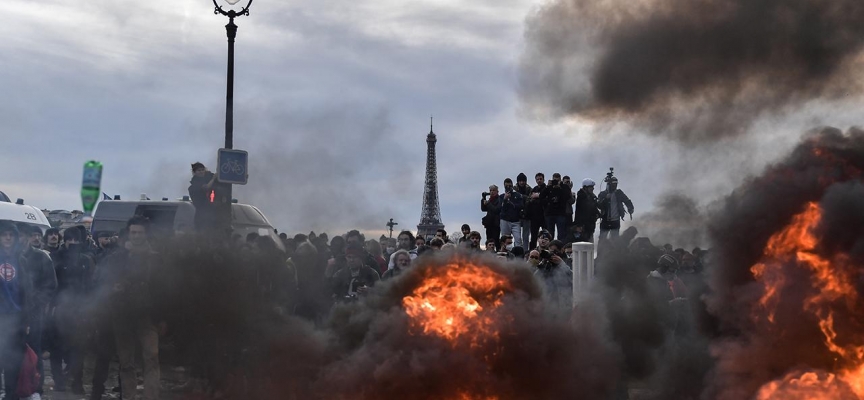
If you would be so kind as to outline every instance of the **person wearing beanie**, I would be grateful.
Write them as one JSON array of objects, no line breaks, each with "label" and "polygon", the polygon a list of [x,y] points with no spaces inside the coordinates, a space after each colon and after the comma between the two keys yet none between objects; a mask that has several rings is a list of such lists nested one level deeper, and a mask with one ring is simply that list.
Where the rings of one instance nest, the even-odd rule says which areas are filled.
[{"label": "person wearing beanie", "polygon": [[529,216],[527,207],[532,189],[532,187],[527,184],[527,176],[521,172],[517,176],[516,181],[516,185],[513,189],[523,197],[524,203],[520,211],[520,221],[521,239],[520,243],[523,248],[528,248],[530,243],[531,224],[531,220]]},{"label": "person wearing beanie", "polygon": [[574,213],[573,229],[576,242],[593,242],[594,233],[596,228],[597,221],[601,215],[597,205],[597,198],[594,194],[595,183],[591,178],[587,178],[582,181],[582,186],[577,193],[576,200],[576,209]]},{"label": "person wearing beanie", "polygon": [[372,268],[364,264],[363,260],[366,254],[365,250],[359,245],[353,244],[346,247],[345,254],[346,266],[335,273],[331,279],[332,285],[332,292],[336,301],[353,300],[367,292],[369,287],[374,286],[376,282],[380,280],[380,275]]},{"label": "person wearing beanie", "polygon": [[18,377],[24,355],[25,339],[29,329],[29,318],[32,311],[32,305],[28,303],[31,293],[31,282],[26,265],[26,259],[22,254],[23,249],[19,242],[19,229],[11,222],[1,221],[0,226],[0,367],[3,371],[4,376],[6,399],[16,399]]}]

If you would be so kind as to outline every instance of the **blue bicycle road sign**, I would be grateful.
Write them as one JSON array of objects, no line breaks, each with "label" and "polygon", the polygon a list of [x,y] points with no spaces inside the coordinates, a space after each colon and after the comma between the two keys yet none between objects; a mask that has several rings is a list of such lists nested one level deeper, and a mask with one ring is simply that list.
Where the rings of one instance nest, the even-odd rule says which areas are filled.
[{"label": "blue bicycle road sign", "polygon": [[226,149],[222,148],[218,150],[217,163],[217,177],[220,182],[225,183],[245,185],[248,180],[248,152],[242,150]]}]

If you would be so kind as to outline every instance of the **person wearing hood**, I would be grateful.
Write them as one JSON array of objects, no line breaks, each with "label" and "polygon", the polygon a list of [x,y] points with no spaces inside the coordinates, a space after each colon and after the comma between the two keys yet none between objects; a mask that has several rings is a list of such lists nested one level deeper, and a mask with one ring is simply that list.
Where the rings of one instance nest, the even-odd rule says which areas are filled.
[{"label": "person wearing hood", "polygon": [[[42,343],[44,323],[48,315],[48,310],[57,290],[58,284],[53,262],[48,253],[33,244],[41,244],[43,235],[41,229],[34,226],[29,226],[30,236],[29,246],[25,246],[22,255],[24,259],[24,266],[31,277],[33,289],[31,299],[32,311],[30,315],[30,332],[27,339],[27,343],[36,354],[42,356]],[[37,370],[40,376],[40,381],[37,387],[37,392],[41,393],[44,380],[44,369],[42,357],[38,357]]]},{"label": "person wearing hood", "polygon": [[600,216],[600,212],[597,205],[597,197],[593,194],[595,183],[591,178],[587,178],[582,181],[582,186],[577,193],[576,198],[576,205],[574,214],[573,229],[576,242],[593,242],[593,238],[596,227],[596,223]]},{"label": "person wearing hood", "polygon": [[29,319],[33,311],[32,300],[32,281],[29,275],[30,268],[26,265],[29,260],[23,255],[24,249],[19,244],[19,231],[14,224],[4,221],[0,221],[0,367],[3,371],[4,376],[6,399],[16,399],[18,377],[24,355],[26,339],[29,329]]},{"label": "person wearing hood", "polygon": [[92,275],[95,264],[84,246],[80,230],[71,228],[64,231],[64,245],[54,263],[57,280],[57,294],[52,305],[52,312],[56,334],[51,353],[51,369],[55,382],[55,390],[62,391],[66,389],[66,381],[63,371],[63,361],[69,366],[69,374],[72,379],[72,392],[79,395],[84,394],[83,383],[83,365],[87,332],[85,326],[87,298],[92,288]]},{"label": "person wearing hood", "polygon": [[217,227],[217,213],[215,199],[217,196],[215,192],[219,184],[217,180],[217,176],[206,168],[202,163],[197,162],[191,165],[193,174],[188,191],[192,203],[196,210],[195,217],[195,227],[200,232]]}]

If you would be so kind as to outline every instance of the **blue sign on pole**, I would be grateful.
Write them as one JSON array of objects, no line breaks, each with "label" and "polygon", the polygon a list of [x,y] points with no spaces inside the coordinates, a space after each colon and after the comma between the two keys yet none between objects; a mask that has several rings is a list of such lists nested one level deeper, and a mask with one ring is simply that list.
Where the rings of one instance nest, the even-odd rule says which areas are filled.
[{"label": "blue sign on pole", "polygon": [[223,148],[218,150],[217,165],[217,177],[220,182],[225,183],[245,185],[248,180],[248,152],[242,150],[226,149]]}]

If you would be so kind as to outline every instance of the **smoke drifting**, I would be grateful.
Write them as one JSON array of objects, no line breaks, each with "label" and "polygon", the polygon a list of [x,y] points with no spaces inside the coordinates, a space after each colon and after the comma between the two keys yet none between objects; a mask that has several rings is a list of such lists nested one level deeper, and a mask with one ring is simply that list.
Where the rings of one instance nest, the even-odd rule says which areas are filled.
[{"label": "smoke drifting", "polygon": [[602,1],[580,0],[554,0],[526,20],[526,48],[521,61],[520,94],[527,112],[535,117],[548,118],[571,116],[602,123],[625,121],[641,129],[683,141],[700,141],[741,134],[760,116],[780,114],[819,100],[829,100],[860,94],[862,86],[855,72],[864,40],[864,3],[856,0],[821,1],[817,0],[708,0],[695,2],[686,0]]},{"label": "smoke drifting", "polygon": [[634,220],[633,225],[638,227],[641,235],[648,237],[658,245],[662,245],[666,243],[672,243],[677,247],[692,249],[693,247],[706,246],[705,227],[707,216],[694,199],[682,193],[673,193],[662,196],[655,204],[653,208],[648,212],[639,216]]},{"label": "smoke drifting", "polygon": [[[707,397],[720,400],[751,398],[761,386],[801,367],[831,371],[845,367],[834,352],[828,351],[819,320],[830,312],[841,346],[854,345],[859,337],[847,335],[861,330],[861,241],[861,179],[864,168],[864,132],[854,129],[844,134],[833,127],[814,132],[785,159],[767,168],[763,174],[746,182],[723,202],[723,206],[711,218],[709,229],[714,246],[712,250],[715,264],[711,286],[713,293],[706,298],[709,310],[720,319],[721,340],[713,342],[712,351],[717,360]],[[806,210],[810,202],[816,202],[823,216],[814,233],[818,244],[806,253],[829,261],[830,275],[842,280],[851,279],[858,286],[830,301],[816,296],[825,290],[814,267],[802,266],[801,255],[789,260],[766,258],[768,239],[793,222],[793,217]],[[769,263],[768,267],[754,268],[757,263]],[[759,281],[753,281],[756,273],[764,274]]]}]

